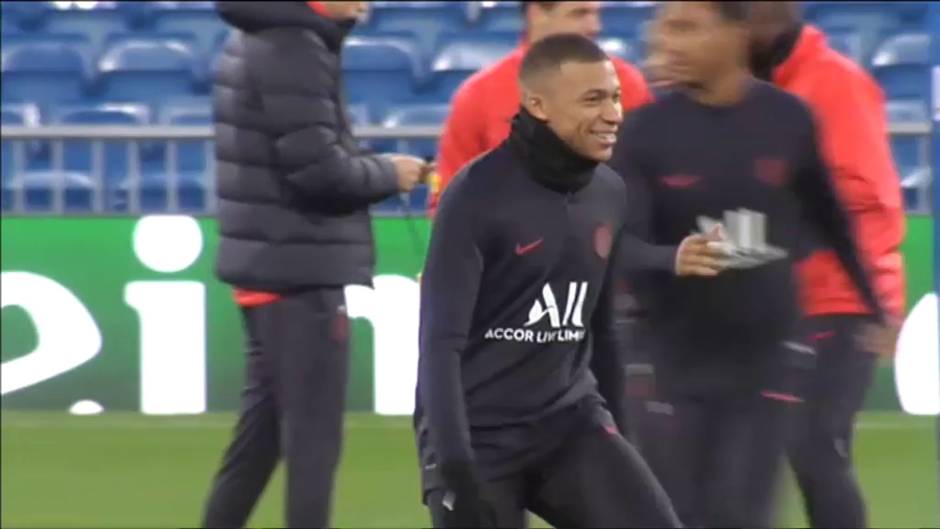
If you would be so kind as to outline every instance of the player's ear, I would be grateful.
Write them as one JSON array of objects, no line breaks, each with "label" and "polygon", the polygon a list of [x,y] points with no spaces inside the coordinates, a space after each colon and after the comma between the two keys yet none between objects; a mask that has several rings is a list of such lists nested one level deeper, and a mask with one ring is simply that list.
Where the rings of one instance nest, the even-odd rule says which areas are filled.
[{"label": "player's ear", "polygon": [[537,119],[544,121],[548,121],[548,113],[546,107],[546,101],[544,97],[532,91],[525,91],[523,94],[523,104],[530,114]]}]

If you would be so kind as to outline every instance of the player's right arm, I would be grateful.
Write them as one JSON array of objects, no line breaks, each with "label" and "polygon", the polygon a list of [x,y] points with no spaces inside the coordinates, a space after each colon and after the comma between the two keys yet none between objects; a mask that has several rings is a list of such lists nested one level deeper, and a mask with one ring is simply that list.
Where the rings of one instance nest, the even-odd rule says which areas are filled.
[{"label": "player's right arm", "polygon": [[654,196],[649,183],[651,176],[651,150],[647,145],[647,137],[640,129],[641,116],[631,116],[626,121],[609,164],[625,180],[627,191],[627,218],[621,238],[618,259],[620,269],[631,272],[651,272],[660,271],[681,276],[713,277],[723,269],[723,256],[719,250],[708,247],[709,238],[703,235],[689,235],[677,245],[656,243],[653,236],[653,220]]},{"label": "player's right arm", "polygon": [[464,178],[458,178],[453,187],[443,195],[433,227],[421,285],[418,375],[421,403],[426,415],[432,449],[437,456],[442,477],[452,491],[476,480],[467,414],[461,378],[461,356],[467,343],[484,263],[477,234],[479,224],[476,219],[478,208],[473,204]]},{"label": "player's right arm", "polygon": [[445,122],[440,140],[437,167],[438,182],[435,189],[431,190],[429,213],[434,215],[443,192],[463,166],[486,150],[484,113],[480,110],[484,102],[480,101],[480,85],[471,80],[461,85],[453,97],[450,113]]}]

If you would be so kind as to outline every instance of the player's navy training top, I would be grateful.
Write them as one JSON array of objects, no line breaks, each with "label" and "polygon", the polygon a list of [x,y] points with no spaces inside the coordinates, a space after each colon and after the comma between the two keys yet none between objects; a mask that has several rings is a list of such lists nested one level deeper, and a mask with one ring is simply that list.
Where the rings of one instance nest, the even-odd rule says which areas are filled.
[{"label": "player's navy training top", "polygon": [[[883,315],[856,252],[847,216],[838,202],[817,146],[817,132],[809,109],[794,96],[761,81],[754,81],[743,101],[728,107],[704,106],[678,91],[632,113],[624,123],[611,166],[626,179],[630,204],[627,229],[630,234],[621,244],[624,266],[647,271],[633,277],[633,286],[649,312],[652,336],[665,371],[685,374],[689,384],[705,383],[707,370],[745,377],[756,359],[746,357],[748,351],[772,350],[771,344],[794,337],[799,311],[793,269],[793,261],[818,241],[834,249],[873,313]],[[673,275],[677,248],[683,238],[700,229],[700,216],[725,223],[741,249],[735,260],[739,268],[729,269],[714,278],[681,278]]]},{"label": "player's navy training top", "polygon": [[540,421],[573,404],[614,394],[609,406],[619,422],[622,372],[614,339],[612,305],[607,284],[608,258],[624,220],[625,200],[623,180],[609,168],[577,156],[543,124],[523,111],[515,119],[510,137],[501,145],[467,165],[444,193],[435,220],[421,286],[420,349],[415,422],[423,467],[430,472],[441,462],[475,462],[486,479],[520,461],[510,455],[544,441],[536,430]]}]

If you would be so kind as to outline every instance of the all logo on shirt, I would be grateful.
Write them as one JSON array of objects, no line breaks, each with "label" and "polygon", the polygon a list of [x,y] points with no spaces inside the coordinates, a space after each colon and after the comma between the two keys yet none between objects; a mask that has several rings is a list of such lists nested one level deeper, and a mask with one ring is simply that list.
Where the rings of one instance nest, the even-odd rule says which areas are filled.
[{"label": "all logo on shirt", "polygon": [[[538,343],[569,342],[579,342],[585,338],[586,332],[584,328],[584,305],[589,286],[587,281],[569,283],[563,306],[559,303],[551,284],[547,283],[543,286],[540,297],[534,301],[529,311],[527,321],[519,328],[506,327],[489,329],[485,334],[484,339],[519,342]],[[531,327],[543,327],[543,329],[535,329]],[[546,322],[549,328],[544,330]]]}]

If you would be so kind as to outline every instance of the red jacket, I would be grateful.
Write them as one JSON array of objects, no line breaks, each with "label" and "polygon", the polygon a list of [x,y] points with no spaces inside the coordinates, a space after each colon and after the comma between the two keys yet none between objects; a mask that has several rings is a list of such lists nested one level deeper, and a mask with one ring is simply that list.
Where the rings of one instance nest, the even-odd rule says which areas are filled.
[{"label": "red jacket", "polygon": [[[829,47],[822,31],[806,24],[789,58],[774,71],[773,80],[776,85],[802,98],[814,112],[820,132],[823,156],[830,168],[836,189],[853,222],[862,259],[869,271],[875,291],[887,312],[897,316],[903,315],[905,308],[905,278],[900,246],[904,238],[905,220],[899,177],[894,165],[890,148],[883,91],[867,72]],[[808,315],[837,314],[864,314],[869,312],[832,251],[817,251],[799,265],[803,306]]]},{"label": "red jacket", "polygon": [[[524,44],[495,64],[476,73],[461,85],[453,97],[450,112],[441,137],[437,163],[438,181],[431,189],[429,211],[432,215],[441,193],[461,167],[483,153],[494,148],[508,136],[512,119],[519,109],[518,73],[528,45]],[[642,74],[634,67],[617,58],[612,58],[621,84],[624,112],[651,101],[651,95]]]}]

